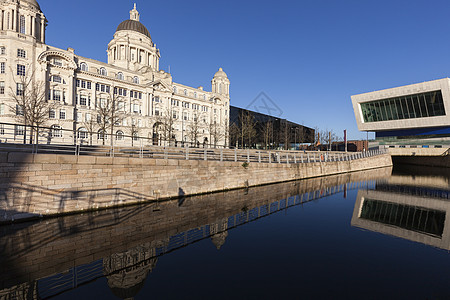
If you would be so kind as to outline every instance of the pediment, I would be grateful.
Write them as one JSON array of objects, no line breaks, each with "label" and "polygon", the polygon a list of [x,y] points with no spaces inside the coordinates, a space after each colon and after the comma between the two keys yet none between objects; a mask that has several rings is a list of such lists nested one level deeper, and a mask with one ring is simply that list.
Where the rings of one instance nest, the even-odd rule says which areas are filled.
[{"label": "pediment", "polygon": [[53,57],[57,57],[65,61],[66,61],[67,65],[60,67],[76,70],[78,67],[76,63],[72,57],[65,53],[61,51],[55,50],[47,50],[49,51],[45,51],[39,55],[38,60],[39,62],[44,63],[50,63],[49,59]]}]

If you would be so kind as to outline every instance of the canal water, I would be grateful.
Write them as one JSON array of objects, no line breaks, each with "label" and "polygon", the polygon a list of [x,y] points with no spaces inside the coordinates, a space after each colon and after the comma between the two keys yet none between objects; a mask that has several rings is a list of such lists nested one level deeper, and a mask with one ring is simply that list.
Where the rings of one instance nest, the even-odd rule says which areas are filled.
[{"label": "canal water", "polygon": [[448,170],[398,168],[388,168],[220,193],[66,217],[0,227],[0,299],[363,299],[450,299],[450,176]]}]

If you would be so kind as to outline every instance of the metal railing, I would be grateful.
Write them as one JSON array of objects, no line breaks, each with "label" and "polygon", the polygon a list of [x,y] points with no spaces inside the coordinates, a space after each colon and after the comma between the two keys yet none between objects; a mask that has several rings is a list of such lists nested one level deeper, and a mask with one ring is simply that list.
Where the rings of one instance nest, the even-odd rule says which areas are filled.
[{"label": "metal railing", "polygon": [[282,150],[270,150],[244,149],[220,147],[215,148],[210,145],[202,145],[202,147],[192,147],[190,143],[172,142],[165,145],[154,145],[153,139],[133,136],[117,135],[111,136],[107,134],[101,135],[97,133],[88,133],[80,138],[76,132],[60,129],[55,132],[54,128],[43,128],[39,136],[39,143],[26,144],[32,131],[28,130],[26,135],[14,128],[15,124],[0,123],[0,125],[11,125],[6,128],[0,126],[0,151],[35,153],[103,156],[112,157],[128,157],[189,160],[220,161],[226,162],[294,164],[306,163],[349,161],[387,153],[386,149],[380,149],[361,152],[304,151]]}]

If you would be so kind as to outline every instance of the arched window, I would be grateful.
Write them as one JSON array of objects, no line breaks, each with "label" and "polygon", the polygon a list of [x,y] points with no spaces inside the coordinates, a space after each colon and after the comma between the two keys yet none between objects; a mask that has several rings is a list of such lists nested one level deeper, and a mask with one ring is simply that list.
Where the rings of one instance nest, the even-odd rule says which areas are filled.
[{"label": "arched window", "polygon": [[198,94],[197,96],[197,92],[194,92],[194,97],[197,98]]},{"label": "arched window", "polygon": [[87,129],[83,127],[81,127],[80,129],[79,127],[77,134],[77,138],[82,139],[87,139],[88,135]]},{"label": "arched window", "polygon": [[177,87],[175,85],[173,88],[173,92],[176,93],[177,93]]},{"label": "arched window", "polygon": [[98,139],[105,140],[107,140],[107,136],[103,130],[99,130],[98,133]]},{"label": "arched window", "polygon": [[117,75],[117,79],[122,80],[124,80],[124,76],[122,72],[119,72]]},{"label": "arched window", "polygon": [[80,64],[80,70],[83,71],[88,71],[88,65],[87,64],[83,62],[83,63]]},{"label": "arched window", "polygon": [[51,130],[51,134],[50,132],[51,137],[62,137],[62,133],[61,126],[57,125],[52,125]]},{"label": "arched window", "polygon": [[133,83],[138,84],[139,84],[139,79],[136,75],[133,79]]},{"label": "arched window", "polygon": [[186,89],[184,89],[184,95],[187,95],[188,93]]},{"label": "arched window", "polygon": [[124,132],[120,130],[116,132],[116,140],[123,140],[124,138]]},{"label": "arched window", "polygon": [[100,68],[99,73],[100,75],[107,76],[107,72],[105,68],[101,67],[103,68]]}]

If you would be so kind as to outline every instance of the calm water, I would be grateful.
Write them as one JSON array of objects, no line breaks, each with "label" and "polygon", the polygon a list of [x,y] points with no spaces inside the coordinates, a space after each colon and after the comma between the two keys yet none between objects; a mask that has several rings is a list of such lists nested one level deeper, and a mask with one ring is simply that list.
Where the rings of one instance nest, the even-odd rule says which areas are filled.
[{"label": "calm water", "polygon": [[17,297],[64,299],[250,299],[450,299],[450,207],[448,170],[398,170],[385,169],[347,175],[309,180],[179,200],[92,214],[72,216],[35,223],[0,227],[1,265],[4,271],[0,278],[0,299],[13,299]]}]

